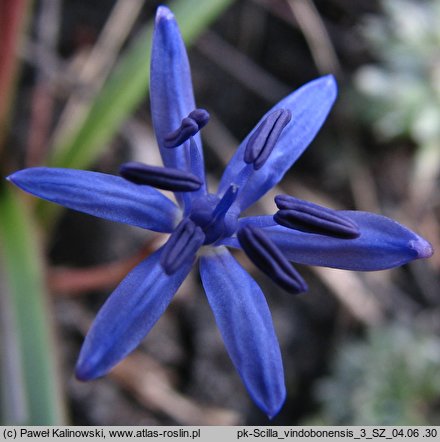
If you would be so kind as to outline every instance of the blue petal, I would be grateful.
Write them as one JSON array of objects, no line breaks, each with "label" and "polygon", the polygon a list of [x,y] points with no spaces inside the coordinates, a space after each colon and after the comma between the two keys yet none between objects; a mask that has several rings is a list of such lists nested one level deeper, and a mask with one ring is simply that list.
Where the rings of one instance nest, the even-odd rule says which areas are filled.
[{"label": "blue petal", "polygon": [[199,134],[194,135],[194,139],[197,144],[201,161],[196,164],[196,170],[187,167],[187,160],[189,156],[189,141],[182,146],[175,148],[166,148],[164,144],[165,136],[180,127],[182,119],[186,117],[196,108],[192,84],[190,68],[186,51],[177,23],[171,11],[166,6],[161,6],[157,10],[152,49],[150,90],[151,108],[153,124],[164,165],[173,168],[190,171],[204,182],[203,157],[201,141]]},{"label": "blue petal", "polygon": [[300,232],[280,226],[274,227],[269,227],[264,230],[267,235],[285,254],[288,259],[297,263],[361,271],[367,271],[380,270],[399,266],[418,258],[427,258],[432,255],[432,247],[428,242],[410,230],[396,222],[386,217],[366,212],[354,211],[341,211],[340,214],[352,220],[359,226],[360,236],[353,239],[339,239],[335,237]]},{"label": "blue petal", "polygon": [[[265,229],[269,227],[274,227],[278,225],[274,220],[272,215],[263,215],[259,216],[253,216],[240,218],[238,221],[237,231],[248,225],[254,227],[258,228]],[[221,239],[215,245],[222,245],[238,249],[242,249],[240,244],[236,235],[232,236],[228,236]]]},{"label": "blue petal", "polygon": [[120,177],[101,173],[68,169],[38,167],[21,170],[11,175],[7,178],[22,189],[41,198],[48,200],[72,209],[102,218],[145,228],[160,232],[169,232],[173,230],[179,215],[179,209],[167,198],[152,187],[133,184]]},{"label": "blue petal", "polygon": [[239,219],[239,229],[244,227],[248,225],[252,227],[261,228],[265,228],[269,227],[278,226],[278,225],[274,220],[273,216],[271,215],[258,215],[260,216],[256,216],[244,217]]},{"label": "blue petal", "polygon": [[285,389],[282,363],[279,345],[274,331],[270,312],[261,289],[225,248],[215,248],[215,253],[201,257],[200,262],[200,271],[203,284],[217,323],[230,356],[253,400],[271,418],[278,413],[285,399]]},{"label": "blue petal", "polygon": [[329,75],[317,79],[308,83],[285,98],[265,114],[257,125],[241,144],[225,170],[220,185],[219,194],[223,193],[237,177],[244,165],[244,155],[247,143],[249,139],[262,120],[276,109],[289,109],[292,114],[292,119],[282,132],[276,145],[267,161],[261,169],[252,172],[248,182],[240,192],[237,202],[242,210],[248,207],[279,182],[287,171],[308,146],[315,136],[324,122],[333,104],[337,94],[337,87],[333,76]]},{"label": "blue petal", "polygon": [[79,380],[90,380],[104,375],[115,365],[137,347],[167,308],[173,296],[189,272],[191,266],[184,266],[171,276],[165,274],[159,262],[162,249],[160,249],[132,270],[110,296],[99,312],[92,326],[87,335],[80,353],[76,369],[76,374]]}]

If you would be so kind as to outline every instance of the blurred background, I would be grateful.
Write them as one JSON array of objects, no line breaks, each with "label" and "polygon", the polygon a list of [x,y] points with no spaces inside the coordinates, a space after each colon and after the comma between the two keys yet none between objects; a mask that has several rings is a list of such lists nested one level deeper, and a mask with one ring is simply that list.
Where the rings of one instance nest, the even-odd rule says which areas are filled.
[{"label": "blurred background", "polygon": [[[266,294],[283,354],[288,395],[284,408],[274,420],[269,422],[249,398],[226,353],[196,273],[186,281],[164,315],[138,349],[104,378],[87,384],[74,380],[73,371],[83,338],[97,310],[127,272],[164,240],[164,236],[62,209],[19,192],[4,180],[0,182],[0,367],[1,420],[3,424],[148,425],[231,425],[440,425],[440,328],[439,255],[390,271],[361,273],[297,266],[311,288],[308,293],[293,297],[279,289],[242,259]],[[274,192],[283,192],[334,208],[366,210],[387,215],[417,231],[439,249],[440,85],[440,0],[427,0],[175,0],[168,3],[176,15],[188,46],[198,107],[209,109],[212,119],[203,131],[207,172],[214,191],[224,166],[240,141],[269,107],[300,85],[323,74],[334,73],[339,83],[339,99],[319,135]],[[160,165],[149,112],[148,95],[149,53],[153,15],[160,2],[147,0],[0,0],[0,164],[2,176],[24,167],[44,165],[117,173],[119,164],[130,159]],[[274,213],[273,193],[269,194],[251,213]]]}]

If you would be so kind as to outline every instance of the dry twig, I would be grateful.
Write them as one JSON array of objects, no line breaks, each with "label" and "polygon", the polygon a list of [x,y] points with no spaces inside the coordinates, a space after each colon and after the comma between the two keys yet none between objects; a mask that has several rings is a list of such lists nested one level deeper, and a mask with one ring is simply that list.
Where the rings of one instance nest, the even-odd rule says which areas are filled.
[{"label": "dry twig", "polygon": [[[85,118],[90,107],[109,74],[116,60],[117,55],[121,47],[128,35],[143,5],[143,0],[132,0],[129,2],[122,0],[118,0],[97,41],[84,63],[80,72],[77,82],[78,88],[72,91],[68,102],[60,118],[57,128],[55,129],[51,144],[56,145],[69,135],[70,130],[75,127]],[[84,94],[84,90],[87,90],[87,94]]]},{"label": "dry twig", "polygon": [[337,74],[341,71],[341,67],[327,31],[323,22],[312,0],[288,0],[288,3],[300,27],[309,46],[313,58],[317,67],[322,74],[332,73]]},{"label": "dry twig", "polygon": [[47,284],[50,290],[58,295],[80,295],[95,290],[104,290],[114,288],[126,275],[133,268],[156,249],[159,243],[163,240],[163,236],[155,236],[152,240],[147,243],[137,254],[126,259],[93,267],[79,269],[67,268],[49,268],[47,275]]}]

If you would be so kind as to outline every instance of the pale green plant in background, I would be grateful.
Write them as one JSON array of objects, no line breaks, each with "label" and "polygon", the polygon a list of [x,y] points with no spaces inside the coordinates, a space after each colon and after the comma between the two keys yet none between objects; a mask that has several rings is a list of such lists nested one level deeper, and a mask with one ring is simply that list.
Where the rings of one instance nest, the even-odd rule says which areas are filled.
[{"label": "pale green plant in background", "polygon": [[440,339],[433,334],[422,330],[414,330],[414,325],[408,326],[394,323],[370,330],[366,341],[358,339],[347,342],[338,348],[332,369],[332,375],[321,381],[316,390],[316,396],[323,406],[318,421],[326,425],[438,425],[440,418],[438,407],[438,398],[440,394]]},{"label": "pale green plant in background", "polygon": [[[440,0],[380,0],[381,12],[364,20],[361,30],[374,61],[359,68],[353,78],[358,93],[356,103],[359,117],[372,128],[378,143],[384,145],[390,141],[398,148],[412,142],[415,148],[412,160],[407,204],[419,215],[433,204],[440,167]],[[319,384],[314,393],[321,410],[312,420],[313,424],[330,425],[426,425],[439,423],[438,398],[440,394],[440,339],[427,325],[422,331],[416,320],[403,324],[393,322],[378,328],[367,329],[367,337],[352,340],[338,347],[330,372]]]},{"label": "pale green plant in background", "polygon": [[436,0],[381,0],[383,14],[369,17],[365,22],[363,32],[370,50],[377,60],[375,64],[366,65],[359,69],[355,77],[355,83],[358,89],[367,99],[367,103],[362,103],[360,115],[372,123],[379,138],[386,140],[408,135],[416,145],[417,149],[413,170],[411,195],[412,199],[426,200],[432,192],[434,182],[439,173],[440,161],[440,2]]}]

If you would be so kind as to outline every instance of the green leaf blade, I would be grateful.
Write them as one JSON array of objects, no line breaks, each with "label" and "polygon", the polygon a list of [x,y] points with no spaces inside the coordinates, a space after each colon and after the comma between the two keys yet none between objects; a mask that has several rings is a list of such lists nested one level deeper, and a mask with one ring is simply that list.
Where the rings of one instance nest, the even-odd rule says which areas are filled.
[{"label": "green leaf blade", "polygon": [[4,265],[5,284],[7,287],[2,296],[8,296],[9,314],[13,316],[10,322],[15,329],[14,340],[4,343],[6,349],[8,344],[17,345],[12,351],[19,351],[18,359],[22,362],[21,372],[17,375],[21,378],[25,403],[24,416],[25,422],[13,422],[22,425],[61,425],[65,419],[55,365],[54,346],[50,330],[49,300],[44,286],[41,260],[35,227],[31,221],[30,215],[17,195],[9,189],[3,189],[0,200],[0,248],[1,260]]}]

